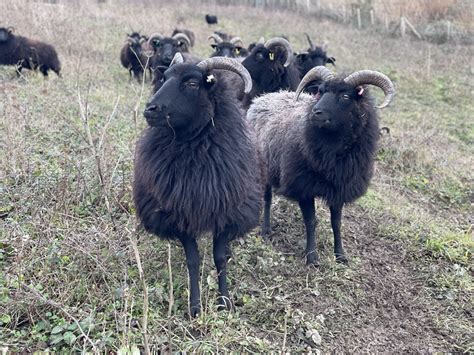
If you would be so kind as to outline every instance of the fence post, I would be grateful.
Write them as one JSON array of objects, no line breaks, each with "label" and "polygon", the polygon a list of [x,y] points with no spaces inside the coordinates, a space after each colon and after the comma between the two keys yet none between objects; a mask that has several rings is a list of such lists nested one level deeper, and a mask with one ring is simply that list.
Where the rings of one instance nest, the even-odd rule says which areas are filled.
[{"label": "fence post", "polygon": [[403,15],[400,20],[400,31],[402,39],[404,36],[405,38],[406,32],[406,28],[405,19]]},{"label": "fence post", "polygon": [[362,28],[361,15],[361,11],[359,7],[358,7],[356,11],[357,11],[357,16],[358,28],[360,29]]}]

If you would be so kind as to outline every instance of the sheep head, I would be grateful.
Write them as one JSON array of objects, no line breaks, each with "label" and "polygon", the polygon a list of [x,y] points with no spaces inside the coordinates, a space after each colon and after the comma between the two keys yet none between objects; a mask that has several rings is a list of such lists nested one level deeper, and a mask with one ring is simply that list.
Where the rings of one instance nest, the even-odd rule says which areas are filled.
[{"label": "sheep head", "polygon": [[171,127],[177,133],[195,131],[211,122],[214,116],[215,102],[212,97],[219,83],[217,77],[213,74],[212,70],[216,69],[233,71],[244,80],[246,94],[250,91],[252,83],[249,73],[240,63],[233,59],[219,57],[206,59],[196,65],[184,63],[182,55],[177,53],[164,74],[164,81],[161,87],[154,95],[147,104],[144,115],[149,125],[156,127]]},{"label": "sheep head", "polygon": [[4,27],[0,27],[0,43],[3,42],[7,42],[13,35],[14,29],[11,27],[6,28]]}]

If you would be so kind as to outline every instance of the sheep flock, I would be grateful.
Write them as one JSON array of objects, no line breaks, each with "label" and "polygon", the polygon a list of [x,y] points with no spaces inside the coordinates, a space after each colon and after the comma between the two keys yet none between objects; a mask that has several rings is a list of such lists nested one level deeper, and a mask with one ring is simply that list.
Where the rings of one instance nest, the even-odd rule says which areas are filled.
[{"label": "sheep flock", "polygon": [[[239,33],[230,33],[211,27],[221,23],[216,16],[208,14],[201,20],[209,25],[208,43],[209,55],[204,59],[193,52],[197,40],[191,28],[178,27],[148,34],[136,32],[123,35],[123,46],[117,49],[117,64],[123,66],[123,80],[126,85],[135,85],[132,79],[149,88],[149,96],[143,115],[148,125],[136,144],[133,189],[133,197],[139,222],[145,231],[162,239],[179,241],[184,249],[189,275],[189,315],[196,318],[202,311],[199,280],[200,258],[197,240],[202,236],[212,235],[214,264],[217,270],[219,307],[233,310],[233,300],[227,284],[227,262],[232,256],[230,242],[242,237],[262,223],[258,231],[266,241],[273,237],[271,225],[271,206],[273,193],[294,201],[300,206],[306,232],[306,247],[304,255],[307,264],[318,267],[316,199],[320,199],[329,207],[334,238],[334,261],[348,264],[349,258],[343,249],[341,224],[343,205],[354,201],[366,193],[373,175],[375,155],[380,132],[378,110],[389,105],[395,94],[394,85],[385,74],[366,68],[358,68],[352,73],[337,76],[326,65],[336,69],[336,58],[329,53],[327,43],[314,44],[312,38],[319,38],[318,33],[304,35],[309,47],[296,49],[284,35],[265,39],[261,37],[246,45]],[[57,52],[51,44],[21,36],[11,27],[0,27],[0,64],[13,66],[19,76],[23,69],[39,70],[46,78],[50,69],[60,76],[61,66]],[[368,86],[381,89],[385,96],[383,103],[377,106]]]}]

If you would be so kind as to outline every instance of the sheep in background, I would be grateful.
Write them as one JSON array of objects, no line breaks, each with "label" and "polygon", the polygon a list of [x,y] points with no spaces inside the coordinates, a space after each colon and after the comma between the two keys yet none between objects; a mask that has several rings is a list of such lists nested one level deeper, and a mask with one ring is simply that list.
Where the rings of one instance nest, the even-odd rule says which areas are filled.
[{"label": "sheep in background", "polygon": [[[335,66],[336,59],[333,57],[328,57],[326,51],[327,47],[327,43],[325,43],[321,46],[315,46],[306,32],[305,34],[309,43],[309,47],[306,52],[295,53],[295,63],[298,68],[300,72],[300,78],[304,77],[308,71],[317,66],[324,66],[329,63]],[[308,93],[315,94],[317,93],[318,87],[319,82],[315,82],[308,84],[304,91]]]},{"label": "sheep in background", "polygon": [[214,33],[207,39],[215,41],[210,46],[216,51],[210,57],[225,57],[238,58],[242,60],[249,54],[245,47],[240,37],[228,36],[223,37],[216,33]]},{"label": "sheep in background", "polygon": [[143,73],[148,69],[150,70],[150,64],[149,64],[153,51],[152,47],[148,44],[146,36],[141,35],[137,32],[128,35],[125,43],[121,50],[120,57],[122,66],[129,70],[130,78],[134,76],[139,82]]},{"label": "sheep in background", "polygon": [[246,57],[242,63],[249,72],[253,81],[253,87],[252,92],[243,98],[243,103],[244,107],[249,107],[252,99],[255,97],[265,93],[275,92],[283,89],[296,90],[297,86],[300,81],[300,74],[293,62],[293,52],[291,46],[287,40],[281,37],[277,37],[269,40],[263,44],[259,42],[253,48],[250,54]]},{"label": "sheep in background", "polygon": [[[379,135],[378,120],[373,101],[365,85],[374,85],[381,88],[385,94],[385,101],[379,108],[386,107],[391,101],[395,93],[392,81],[382,73],[366,70],[356,72],[342,79],[338,79],[325,67],[320,66],[310,70],[300,83],[296,93],[285,91],[265,95],[256,99],[248,110],[247,119],[255,128],[267,169],[269,181],[265,191],[264,220],[261,233],[267,235],[271,232],[270,221],[270,211],[273,187],[277,193],[298,202],[303,215],[307,238],[306,259],[308,264],[318,264],[315,236],[316,223],[314,198],[319,196],[330,207],[332,228],[334,235],[334,253],[338,262],[348,262],[344,252],[340,233],[342,209],[344,204],[353,202],[367,191],[373,172],[373,168]],[[305,86],[315,80],[322,80],[317,97],[301,93]]]},{"label": "sheep in background", "polygon": [[52,45],[20,36],[14,34],[14,30],[11,26],[10,28],[0,27],[0,64],[5,65],[12,65],[16,66],[17,73],[20,74],[23,68],[41,71],[44,77],[48,77],[48,71],[51,70],[60,76],[61,65],[56,51]]},{"label": "sheep in background", "polygon": [[233,59],[220,57],[207,59],[195,65],[183,63],[182,55],[178,53],[165,74],[165,80],[161,88],[148,102],[144,114],[149,126],[137,144],[133,193],[138,217],[146,230],[164,239],[180,240],[185,252],[190,282],[190,313],[193,318],[200,312],[199,257],[197,238],[207,232],[212,232],[214,240],[213,253],[218,275],[220,307],[232,308],[226,280],[226,266],[230,248],[229,242],[253,229],[258,223],[263,194],[263,169],[259,160],[254,133],[245,119],[232,88],[221,74],[226,70],[238,74],[244,82],[245,91],[249,92],[252,84],[250,76],[243,66]]},{"label": "sheep in background", "polygon": [[206,14],[205,17],[206,23],[207,21],[208,25],[211,25],[218,24],[218,20],[217,16],[213,15]]},{"label": "sheep in background", "polygon": [[[189,51],[189,47],[195,47],[194,46],[195,42],[195,37],[194,33],[190,30],[182,28],[175,28],[172,33],[172,37],[179,33],[183,33],[184,34],[188,37],[189,41],[189,46],[188,48],[186,48],[181,52],[187,52]],[[183,43],[184,47],[186,44],[185,40]]]}]

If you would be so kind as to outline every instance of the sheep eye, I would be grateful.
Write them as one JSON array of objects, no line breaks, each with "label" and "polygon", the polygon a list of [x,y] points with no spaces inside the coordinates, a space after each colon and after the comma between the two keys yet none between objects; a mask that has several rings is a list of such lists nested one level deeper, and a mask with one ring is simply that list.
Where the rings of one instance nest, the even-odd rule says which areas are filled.
[{"label": "sheep eye", "polygon": [[351,99],[349,98],[351,97],[347,94],[343,94],[342,97],[342,99],[347,100]]},{"label": "sheep eye", "polygon": [[257,53],[256,55],[256,59],[261,60],[264,58],[263,54],[261,53]]},{"label": "sheep eye", "polygon": [[198,89],[199,87],[199,83],[195,81],[190,81],[186,83],[186,86],[191,89]]}]

